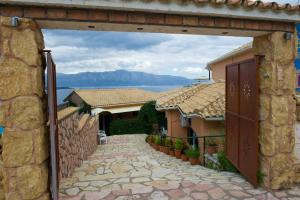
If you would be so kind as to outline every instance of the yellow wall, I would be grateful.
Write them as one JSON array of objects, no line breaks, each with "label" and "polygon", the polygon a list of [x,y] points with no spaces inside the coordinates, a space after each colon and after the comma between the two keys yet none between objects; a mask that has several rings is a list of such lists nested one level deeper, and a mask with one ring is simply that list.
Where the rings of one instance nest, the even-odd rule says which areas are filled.
[{"label": "yellow wall", "polygon": [[217,63],[211,65],[212,79],[216,81],[221,79],[224,80],[225,80],[225,69],[226,65],[231,64],[242,61],[248,59],[255,57],[252,51],[252,49],[241,54],[236,56],[230,57],[224,60]]}]

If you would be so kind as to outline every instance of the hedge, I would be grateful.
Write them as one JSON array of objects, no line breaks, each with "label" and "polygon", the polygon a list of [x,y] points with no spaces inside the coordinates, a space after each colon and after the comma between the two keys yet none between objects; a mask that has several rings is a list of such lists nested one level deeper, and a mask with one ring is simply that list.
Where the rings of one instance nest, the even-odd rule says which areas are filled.
[{"label": "hedge", "polygon": [[145,130],[150,128],[149,125],[144,122],[137,119],[116,119],[111,122],[109,129],[110,135],[115,135],[132,134],[145,133],[149,131]]}]

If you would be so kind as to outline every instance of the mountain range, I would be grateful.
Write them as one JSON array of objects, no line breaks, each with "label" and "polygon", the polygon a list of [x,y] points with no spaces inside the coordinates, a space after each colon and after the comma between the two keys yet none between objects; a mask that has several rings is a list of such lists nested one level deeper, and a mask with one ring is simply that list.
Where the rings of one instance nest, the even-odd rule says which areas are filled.
[{"label": "mountain range", "polygon": [[148,73],[132,71],[120,70],[115,71],[101,72],[86,72],[74,74],[69,74],[57,73],[57,87],[89,87],[112,86],[132,86],[143,85],[147,86],[149,85],[153,86],[158,85],[187,85],[195,82],[194,80],[178,76],[164,75],[157,75]]}]

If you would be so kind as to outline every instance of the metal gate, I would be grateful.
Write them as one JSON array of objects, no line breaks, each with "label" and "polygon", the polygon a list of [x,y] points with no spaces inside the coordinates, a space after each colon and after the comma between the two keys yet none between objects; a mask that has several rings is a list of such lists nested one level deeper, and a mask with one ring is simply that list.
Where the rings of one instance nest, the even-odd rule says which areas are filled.
[{"label": "metal gate", "polygon": [[227,157],[232,163],[254,186],[258,186],[257,173],[259,169],[258,150],[258,133],[259,129],[258,125],[258,99],[259,95],[258,88],[258,64],[259,58],[254,58],[226,66],[226,153]]},{"label": "metal gate", "polygon": [[45,50],[46,61],[47,65],[47,84],[48,106],[49,117],[50,139],[50,155],[51,163],[51,190],[52,198],[53,200],[57,200],[58,198],[58,187],[59,187],[58,183],[59,179],[58,174],[59,167],[58,156],[58,141],[57,112],[56,79],[56,66],[53,60],[51,53],[51,51],[47,50]]}]

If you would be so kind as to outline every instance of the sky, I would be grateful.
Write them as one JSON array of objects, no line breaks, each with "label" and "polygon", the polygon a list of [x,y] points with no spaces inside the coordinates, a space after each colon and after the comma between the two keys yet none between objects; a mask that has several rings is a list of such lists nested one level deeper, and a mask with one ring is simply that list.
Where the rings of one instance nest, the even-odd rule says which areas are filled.
[{"label": "sky", "polygon": [[[209,75],[205,68],[207,63],[221,55],[244,44],[252,41],[252,38],[242,37],[216,36],[185,35],[173,34],[143,33],[113,32],[79,31],[61,30],[43,30],[46,48],[52,50],[55,61],[57,65],[57,72],[72,74],[82,72],[95,72],[112,71],[122,69],[132,71],[140,71],[149,73],[182,76],[189,78],[197,78]],[[296,4],[299,0],[281,0],[280,3],[291,3]]]}]

